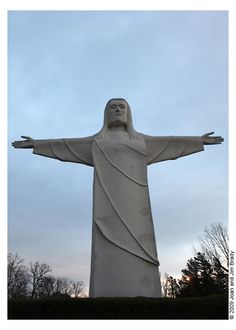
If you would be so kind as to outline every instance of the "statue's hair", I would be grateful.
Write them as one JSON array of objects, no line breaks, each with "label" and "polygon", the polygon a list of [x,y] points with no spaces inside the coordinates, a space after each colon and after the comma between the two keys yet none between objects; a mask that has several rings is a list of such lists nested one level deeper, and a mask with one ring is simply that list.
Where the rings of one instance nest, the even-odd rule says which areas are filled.
[{"label": "statue's hair", "polygon": [[125,102],[126,103],[128,112],[127,113],[127,131],[130,137],[130,138],[134,138],[138,136],[140,134],[134,129],[132,121],[131,110],[129,105],[127,101],[123,98],[111,98],[107,103],[105,107],[104,114],[104,121],[102,129],[97,133],[97,136],[100,137],[104,137],[104,136],[107,132],[109,128],[108,121],[108,115],[109,103],[112,101],[121,100]]}]

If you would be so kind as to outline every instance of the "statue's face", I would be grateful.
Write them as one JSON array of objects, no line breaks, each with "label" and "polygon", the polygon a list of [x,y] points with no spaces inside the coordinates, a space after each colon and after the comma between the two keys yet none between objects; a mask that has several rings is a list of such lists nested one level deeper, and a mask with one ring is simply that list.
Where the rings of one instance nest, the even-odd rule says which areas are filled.
[{"label": "statue's face", "polygon": [[128,112],[127,103],[123,100],[116,99],[118,100],[113,100],[109,102],[108,107],[108,125],[111,126],[126,126],[127,124],[127,114]]}]

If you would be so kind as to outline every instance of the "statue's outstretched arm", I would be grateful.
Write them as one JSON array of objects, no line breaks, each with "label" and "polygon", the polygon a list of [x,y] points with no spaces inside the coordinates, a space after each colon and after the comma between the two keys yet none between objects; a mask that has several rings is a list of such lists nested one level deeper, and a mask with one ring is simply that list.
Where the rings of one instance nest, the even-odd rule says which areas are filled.
[{"label": "statue's outstretched arm", "polygon": [[42,156],[57,159],[61,161],[80,163],[91,166],[93,166],[92,149],[93,137],[80,138],[64,139],[45,139],[43,140],[39,139],[35,139],[35,140],[30,137],[24,136],[20,136],[26,140],[18,141],[14,141],[12,144],[13,147],[18,148],[29,148],[33,149],[33,153]]},{"label": "statue's outstretched arm", "polygon": [[32,137],[24,136],[22,136],[20,137],[26,140],[16,141],[15,140],[12,144],[13,147],[16,148],[34,148],[34,139],[30,138]]},{"label": "statue's outstretched arm", "polygon": [[147,163],[150,164],[159,162],[167,160],[172,160],[198,152],[205,150],[204,149],[204,145],[209,145],[220,144],[225,140],[220,136],[210,136],[215,132],[211,132],[205,134],[201,136],[163,136],[159,137],[143,135],[145,140],[147,148]]}]

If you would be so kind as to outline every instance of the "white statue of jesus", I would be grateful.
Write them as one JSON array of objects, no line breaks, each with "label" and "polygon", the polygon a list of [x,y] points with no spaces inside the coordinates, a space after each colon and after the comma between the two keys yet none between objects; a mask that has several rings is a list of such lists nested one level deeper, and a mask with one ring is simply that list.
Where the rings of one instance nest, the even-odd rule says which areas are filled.
[{"label": "white statue of jesus", "polygon": [[125,99],[117,98],[108,101],[105,110],[103,127],[97,134],[84,138],[35,140],[29,137],[21,136],[27,140],[13,142],[12,145],[16,148],[33,148],[33,153],[63,161],[79,163],[94,167],[92,247],[90,283],[90,297],[100,297],[122,296],[131,297],[137,296],[156,297],[161,297],[161,290],[158,260],[147,179],[147,165],[167,160],[171,160],[204,150],[203,144],[220,144],[223,140],[221,136],[211,137],[212,132],[199,137],[150,136],[139,133],[133,129],[130,107]]}]

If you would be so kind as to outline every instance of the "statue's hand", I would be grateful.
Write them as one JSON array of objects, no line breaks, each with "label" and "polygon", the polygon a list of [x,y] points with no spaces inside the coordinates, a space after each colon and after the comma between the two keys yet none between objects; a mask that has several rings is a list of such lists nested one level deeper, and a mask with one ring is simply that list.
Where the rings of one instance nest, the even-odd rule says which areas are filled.
[{"label": "statue's hand", "polygon": [[13,147],[16,148],[34,148],[34,140],[30,137],[25,136],[20,136],[24,139],[25,139],[27,140],[18,141],[14,141],[12,144]]},{"label": "statue's hand", "polygon": [[220,144],[225,140],[220,136],[215,136],[211,137],[209,136],[215,133],[213,132],[209,132],[211,133],[207,133],[202,136],[204,146],[205,145],[216,144]]}]

